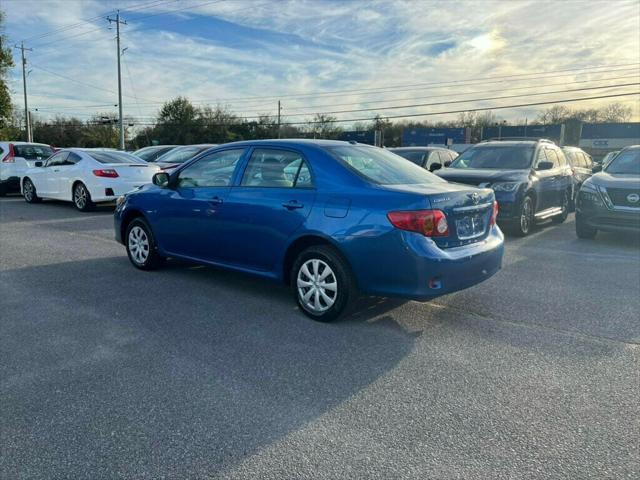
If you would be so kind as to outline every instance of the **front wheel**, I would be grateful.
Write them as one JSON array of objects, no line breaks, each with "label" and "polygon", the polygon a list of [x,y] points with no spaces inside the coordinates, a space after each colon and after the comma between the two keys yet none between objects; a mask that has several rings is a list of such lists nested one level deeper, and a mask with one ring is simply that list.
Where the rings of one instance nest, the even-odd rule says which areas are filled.
[{"label": "front wheel", "polygon": [[355,287],[349,267],[339,254],[332,247],[324,246],[312,246],[303,251],[296,260],[291,271],[292,286],[298,305],[307,316],[317,321],[326,322],[334,320],[344,313],[350,301],[355,295]]},{"label": "front wheel", "polygon": [[82,183],[77,183],[73,190],[73,202],[75,206],[79,211],[86,212],[92,210],[95,204],[92,202],[90,194],[86,186]]},{"label": "front wheel", "polygon": [[526,195],[522,202],[518,219],[511,229],[515,235],[523,237],[528,235],[532,230],[534,223],[534,204],[532,196]]},{"label": "front wheel", "polygon": [[37,203],[41,201],[41,197],[38,197],[36,189],[31,180],[28,178],[23,181],[23,194],[24,198],[27,203]]},{"label": "front wheel", "polygon": [[144,270],[152,270],[158,267],[163,259],[157,252],[157,246],[151,229],[146,221],[141,218],[136,218],[127,227],[125,239],[125,244],[129,260],[137,268]]}]

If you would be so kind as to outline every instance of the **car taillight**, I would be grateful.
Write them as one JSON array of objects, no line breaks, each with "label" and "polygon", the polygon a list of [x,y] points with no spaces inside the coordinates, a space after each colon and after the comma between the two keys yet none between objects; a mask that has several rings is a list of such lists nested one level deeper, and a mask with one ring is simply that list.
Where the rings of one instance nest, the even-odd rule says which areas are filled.
[{"label": "car taillight", "polygon": [[389,212],[387,216],[390,222],[398,229],[416,232],[424,235],[428,237],[445,237],[449,235],[449,230],[446,215],[441,210],[418,210],[414,211],[401,211]]},{"label": "car taillight", "polygon": [[492,208],[492,212],[490,222],[490,226],[492,226],[496,224],[499,208],[498,202],[494,200]]},{"label": "car taillight", "polygon": [[15,155],[14,148],[13,144],[9,144],[9,151],[7,155],[3,158],[2,162],[5,163],[14,163],[15,161]]},{"label": "car taillight", "polygon": [[113,169],[99,169],[97,170],[93,170],[93,174],[96,176],[100,177],[115,178],[119,176],[117,172]]}]

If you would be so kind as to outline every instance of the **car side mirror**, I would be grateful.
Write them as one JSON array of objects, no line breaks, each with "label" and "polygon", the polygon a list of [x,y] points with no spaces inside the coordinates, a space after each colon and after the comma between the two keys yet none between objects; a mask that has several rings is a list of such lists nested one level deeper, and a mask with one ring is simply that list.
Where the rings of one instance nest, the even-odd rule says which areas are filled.
[{"label": "car side mirror", "polygon": [[36,161],[35,163],[35,167],[41,167],[43,166],[43,162],[41,161]]},{"label": "car side mirror", "polygon": [[553,162],[547,161],[543,161],[538,163],[536,170],[542,171],[544,170],[548,170],[552,169],[554,165]]},{"label": "car side mirror", "polygon": [[152,183],[160,187],[167,187],[169,184],[170,179],[169,175],[165,172],[159,172],[155,174],[154,175],[152,179]]},{"label": "car side mirror", "polygon": [[597,173],[601,171],[602,171],[603,166],[600,164],[594,164],[592,167],[592,173]]},{"label": "car side mirror", "polygon": [[451,165],[452,161],[445,161],[444,163],[444,167],[449,167]]},{"label": "car side mirror", "polygon": [[442,168],[442,165],[439,163],[434,163],[430,165],[429,170],[431,172],[433,172]]}]

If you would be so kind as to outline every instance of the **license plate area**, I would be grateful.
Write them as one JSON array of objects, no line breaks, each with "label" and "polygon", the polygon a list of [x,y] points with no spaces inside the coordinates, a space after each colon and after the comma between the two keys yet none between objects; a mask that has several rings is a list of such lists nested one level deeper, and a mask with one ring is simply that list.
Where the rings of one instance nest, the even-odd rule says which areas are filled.
[{"label": "license plate area", "polygon": [[465,215],[460,218],[456,219],[456,229],[457,235],[460,240],[466,240],[476,238],[482,236],[486,230],[486,215],[483,213],[474,213],[472,214]]}]

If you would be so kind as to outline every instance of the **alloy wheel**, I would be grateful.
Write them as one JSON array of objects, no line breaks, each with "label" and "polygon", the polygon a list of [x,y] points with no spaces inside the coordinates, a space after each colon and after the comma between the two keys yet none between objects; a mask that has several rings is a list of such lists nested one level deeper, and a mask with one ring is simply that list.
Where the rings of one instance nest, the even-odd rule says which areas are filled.
[{"label": "alloy wheel", "polygon": [[532,203],[530,198],[526,198],[523,203],[521,215],[520,220],[520,225],[522,233],[528,233],[531,227],[532,219]]},{"label": "alloy wheel", "polygon": [[129,231],[128,246],[131,256],[136,263],[141,265],[145,263],[149,256],[149,239],[147,234],[140,226],[135,226]]},{"label": "alloy wheel", "polygon": [[24,196],[27,201],[27,202],[31,202],[33,200],[34,196],[34,188],[32,182],[28,180],[24,182],[23,188]]},{"label": "alloy wheel", "polygon": [[76,206],[80,209],[84,209],[87,203],[88,197],[87,191],[83,185],[78,185],[75,190],[75,194],[74,197]]},{"label": "alloy wheel", "polygon": [[297,289],[299,298],[301,303],[305,308],[314,313],[321,313],[326,311],[332,307],[336,301],[338,290],[336,275],[327,263],[319,259],[311,259],[303,263],[298,272],[297,279]]}]

